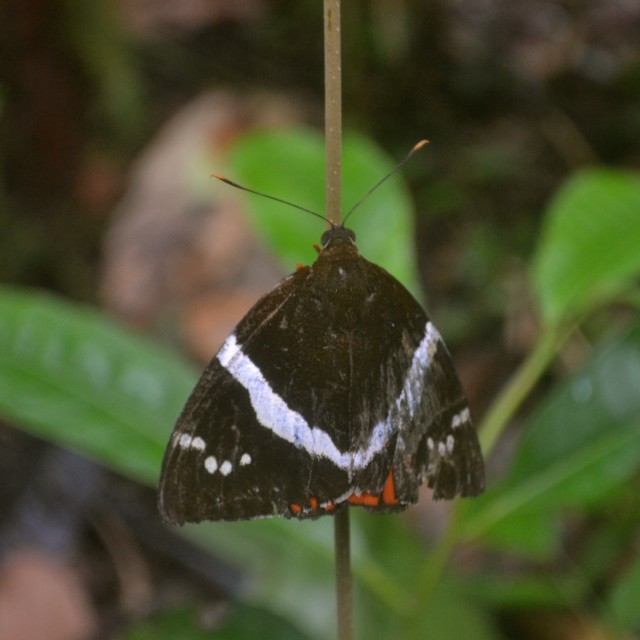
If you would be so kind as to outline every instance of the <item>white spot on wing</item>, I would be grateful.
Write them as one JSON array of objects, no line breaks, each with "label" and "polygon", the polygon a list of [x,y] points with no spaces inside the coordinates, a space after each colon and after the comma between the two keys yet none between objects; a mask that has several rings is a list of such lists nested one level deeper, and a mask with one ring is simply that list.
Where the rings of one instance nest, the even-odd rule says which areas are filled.
[{"label": "white spot on wing", "polygon": [[221,475],[226,476],[230,474],[232,470],[232,465],[230,461],[229,460],[225,460],[220,466],[219,470],[220,470]]},{"label": "white spot on wing", "polygon": [[192,436],[189,434],[184,433],[180,437],[178,441],[178,445],[183,449],[188,448],[191,444],[192,440]]},{"label": "white spot on wing", "polygon": [[454,448],[455,442],[455,441],[454,437],[450,434],[449,434],[446,439],[446,449],[448,453],[452,453]]},{"label": "white spot on wing", "polygon": [[211,474],[215,473],[218,467],[217,461],[215,457],[214,456],[210,456],[205,459],[204,464],[206,470]]},{"label": "white spot on wing", "polygon": [[244,453],[241,457],[239,462],[240,466],[245,466],[251,463],[251,457],[248,453]]},{"label": "white spot on wing", "polygon": [[204,451],[206,447],[206,444],[204,440],[200,437],[196,437],[192,439],[191,444],[190,443],[191,448],[195,449],[199,451]]},{"label": "white spot on wing", "polygon": [[464,423],[470,421],[470,412],[468,407],[467,407],[461,411],[457,414],[453,416],[451,424],[452,428],[455,429],[459,427]]}]

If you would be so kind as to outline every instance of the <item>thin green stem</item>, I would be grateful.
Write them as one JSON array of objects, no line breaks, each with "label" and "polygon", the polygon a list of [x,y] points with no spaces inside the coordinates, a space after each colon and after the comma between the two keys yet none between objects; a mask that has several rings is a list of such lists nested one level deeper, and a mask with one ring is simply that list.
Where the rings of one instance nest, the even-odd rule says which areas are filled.
[{"label": "thin green stem", "polygon": [[[559,348],[572,332],[573,328],[568,326],[561,329],[553,327],[541,332],[532,350],[516,372],[487,414],[480,428],[480,441],[485,457],[489,454],[503,430],[516,413],[519,408],[557,353]],[[464,505],[459,501],[454,507],[448,528],[433,551],[422,575],[415,593],[415,604],[407,610],[407,614],[403,638],[415,638],[418,630],[420,610],[424,608],[436,587],[444,571],[459,540],[460,526]]]},{"label": "thin green stem", "polygon": [[550,327],[541,332],[532,351],[528,355],[486,415],[479,429],[480,444],[485,458],[489,455],[499,436],[512,418],[555,356],[560,346],[570,334],[569,330]]}]

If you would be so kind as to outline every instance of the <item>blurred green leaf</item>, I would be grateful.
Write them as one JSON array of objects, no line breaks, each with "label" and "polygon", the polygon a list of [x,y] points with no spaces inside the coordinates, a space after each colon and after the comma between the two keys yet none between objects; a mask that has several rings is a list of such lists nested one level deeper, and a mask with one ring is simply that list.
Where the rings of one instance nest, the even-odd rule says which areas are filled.
[{"label": "blurred green leaf", "polygon": [[604,507],[598,515],[592,518],[588,533],[583,540],[579,566],[579,570],[584,579],[591,584],[602,584],[611,582],[611,567],[619,566],[621,559],[627,559],[626,551],[637,535],[638,522],[640,522],[640,502],[637,498],[637,483],[630,482],[622,486],[612,499],[609,505]]},{"label": "blurred green leaf", "polygon": [[[478,640],[496,640],[502,637],[496,628],[487,610],[478,605],[478,597],[474,597],[475,602],[461,589],[459,585],[448,580],[444,579],[425,605],[415,634],[410,638],[427,638],[431,640],[469,639]],[[402,635],[392,633],[386,637],[394,638],[403,637]],[[376,637],[375,630],[372,634],[364,637]]]},{"label": "blurred green leaf", "polygon": [[464,505],[465,535],[474,537],[482,535],[495,544],[537,556],[553,553],[557,541],[556,520],[561,510],[569,508],[594,508],[606,502],[640,467],[640,325],[628,335],[599,349],[584,369],[572,377],[563,387],[552,393],[531,418],[509,472],[503,480],[482,497]]},{"label": "blurred green leaf", "polygon": [[636,558],[622,576],[611,592],[608,602],[608,608],[617,624],[636,631],[640,631],[640,608],[638,605],[638,600],[640,592],[640,560]]},{"label": "blurred green leaf", "polygon": [[172,426],[196,380],[194,371],[174,354],[133,334],[91,309],[68,304],[48,294],[1,287],[0,295],[0,414],[26,428],[36,435],[81,451],[108,466],[147,484],[156,484],[164,450]]},{"label": "blurred green leaf", "polygon": [[[324,139],[320,133],[310,129],[299,128],[285,131],[253,132],[242,137],[237,143],[232,155],[233,179],[253,189],[287,200],[323,215],[325,191],[325,158]],[[356,231],[358,246],[363,256],[388,270],[417,296],[418,290],[415,261],[412,205],[408,190],[400,175],[396,175],[381,187],[357,209],[348,221],[348,226]],[[270,247],[290,272],[296,263],[308,264],[314,261],[317,254],[311,245],[318,242],[326,226],[315,217],[255,195],[243,194],[254,224]],[[386,175],[397,163],[389,158],[367,138],[349,133],[343,141],[343,213],[349,210],[375,183]]]},{"label": "blurred green leaf", "polygon": [[542,314],[548,323],[556,324],[564,319],[571,319],[629,288],[640,275],[640,177],[636,174],[612,170],[586,170],[570,178],[551,203],[547,210],[539,244],[533,263],[533,282]]},{"label": "blurred green leaf", "polygon": [[135,626],[126,633],[126,640],[155,640],[159,638],[167,638],[173,640],[204,640],[219,638],[227,640],[244,640],[248,638],[260,638],[278,640],[304,640],[309,638],[284,618],[264,609],[247,604],[237,603],[232,606],[227,614],[223,616],[219,626],[212,629],[204,628],[197,620],[197,613],[192,610],[182,610],[167,613]]},{"label": "blurred green leaf", "polygon": [[559,575],[551,573],[552,569],[545,572],[522,571],[522,575],[509,575],[506,571],[487,571],[471,580],[474,590],[482,601],[491,608],[532,610],[536,608],[556,608],[574,606],[582,593],[584,585],[582,581],[577,580],[575,576]]}]

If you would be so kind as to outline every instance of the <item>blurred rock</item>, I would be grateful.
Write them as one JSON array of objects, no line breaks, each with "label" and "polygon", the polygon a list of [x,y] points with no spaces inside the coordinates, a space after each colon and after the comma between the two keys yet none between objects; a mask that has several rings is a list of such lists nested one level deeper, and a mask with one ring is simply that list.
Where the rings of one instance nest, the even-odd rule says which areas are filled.
[{"label": "blurred rock", "polygon": [[12,552],[0,566],[0,638],[8,640],[85,640],[95,632],[97,625],[93,609],[77,573],[71,568],[41,553],[27,550]]},{"label": "blurred rock", "polygon": [[250,306],[283,276],[275,261],[253,235],[242,211],[242,194],[210,178],[212,172],[225,173],[226,155],[237,135],[252,127],[282,126],[300,120],[299,110],[290,102],[267,96],[245,99],[222,93],[207,93],[197,98],[180,110],[161,130],[140,157],[131,173],[130,184],[117,210],[105,243],[102,285],[102,295],[107,307],[128,323],[143,329],[167,334],[205,362]]}]

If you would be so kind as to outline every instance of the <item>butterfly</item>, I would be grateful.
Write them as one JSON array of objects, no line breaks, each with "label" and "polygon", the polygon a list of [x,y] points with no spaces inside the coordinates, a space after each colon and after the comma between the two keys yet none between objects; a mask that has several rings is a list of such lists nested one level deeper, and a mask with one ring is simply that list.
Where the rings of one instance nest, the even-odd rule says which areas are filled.
[{"label": "butterfly", "polygon": [[[300,266],[252,307],[207,366],[176,423],[164,456],[159,489],[159,509],[165,522],[177,524],[207,520],[242,520],[280,515],[302,519],[319,517],[354,504],[378,512],[400,511],[417,501],[419,486],[426,481],[436,499],[475,496],[485,490],[484,463],[466,399],[444,341],[418,302],[396,278],[358,253],[353,230],[333,223],[322,236],[318,257],[312,266]],[[368,195],[407,161],[422,142],[389,174],[374,186]],[[258,194],[221,176],[215,176],[236,187]]]}]

